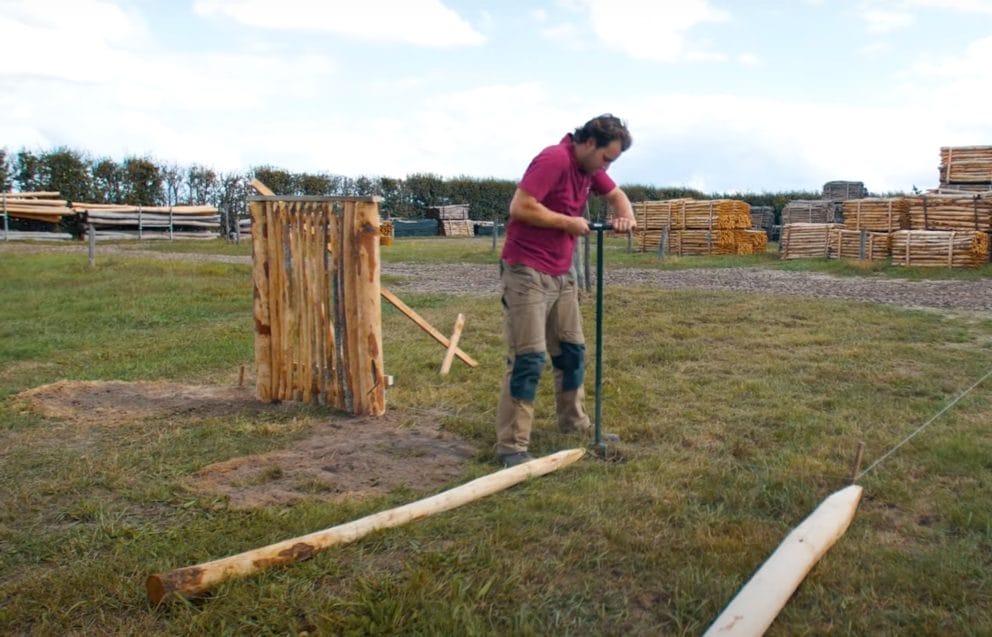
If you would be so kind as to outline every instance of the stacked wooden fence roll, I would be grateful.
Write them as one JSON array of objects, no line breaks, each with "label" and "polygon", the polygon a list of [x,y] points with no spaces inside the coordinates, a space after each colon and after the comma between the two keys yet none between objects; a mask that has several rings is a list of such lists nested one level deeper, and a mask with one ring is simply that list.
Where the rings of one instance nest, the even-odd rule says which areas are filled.
[{"label": "stacked wooden fence roll", "polygon": [[824,200],[839,202],[856,199],[860,199],[868,197],[868,192],[863,182],[857,181],[832,181],[824,184],[822,194]]},{"label": "stacked wooden fence roll", "polygon": [[382,415],[385,407],[381,328],[378,198],[280,197],[249,197],[252,228],[255,333],[256,395],[262,401],[296,400],[324,404],[355,414]]},{"label": "stacked wooden fence roll", "polygon": [[887,232],[873,232],[840,228],[836,228],[830,231],[830,240],[829,257],[834,258],[869,260],[885,260],[890,256],[890,250],[891,234]]},{"label": "stacked wooden fence roll", "polygon": [[948,231],[902,230],[892,233],[891,244],[892,261],[894,265],[928,267],[962,267],[977,268],[988,262],[990,257],[989,233],[970,231]]},{"label": "stacked wooden fence roll", "polygon": [[637,226],[635,233],[635,244],[640,251],[653,251],[658,249],[663,237],[667,236],[667,242],[662,252],[679,256],[753,254],[763,250],[767,245],[767,235],[763,240],[756,235],[765,233],[753,232],[750,206],[744,201],[723,199],[711,200],[676,199],[672,200],[640,202],[633,204]]},{"label": "stacked wooden fence roll", "polygon": [[774,208],[771,206],[751,206],[750,217],[751,215],[751,228],[754,230],[760,230],[769,231],[774,223]]},{"label": "stacked wooden fence roll", "polygon": [[847,230],[864,230],[878,232],[890,232],[902,229],[909,229],[909,214],[910,204],[907,198],[899,197],[895,198],[865,198],[842,202],[844,226]]},{"label": "stacked wooden fence roll", "polygon": [[216,206],[204,205],[149,206],[93,203],[72,203],[72,209],[81,214],[86,237],[91,228],[98,238],[111,239],[215,239],[221,236],[220,215]]},{"label": "stacked wooden fence roll", "polygon": [[826,258],[830,256],[831,234],[832,230],[844,228],[842,224],[822,223],[791,223],[783,226],[780,244],[781,258],[786,259],[811,258]]},{"label": "stacked wooden fence roll", "polygon": [[941,161],[939,169],[941,187],[951,186],[957,188],[971,190],[992,190],[992,146],[961,146],[959,147],[941,147],[940,151]]},{"label": "stacked wooden fence roll", "polygon": [[786,204],[782,212],[782,225],[800,223],[835,223],[835,207],[833,202],[825,200],[793,200]]},{"label": "stacked wooden fence roll", "polygon": [[907,229],[918,230],[974,230],[986,232],[992,231],[992,196],[951,194],[929,194],[909,197],[909,224]]}]

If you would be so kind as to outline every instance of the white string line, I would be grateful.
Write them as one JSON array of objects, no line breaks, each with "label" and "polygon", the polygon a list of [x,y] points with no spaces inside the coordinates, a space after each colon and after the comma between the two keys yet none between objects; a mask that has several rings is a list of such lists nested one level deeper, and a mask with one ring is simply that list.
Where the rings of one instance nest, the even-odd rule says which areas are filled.
[{"label": "white string line", "polygon": [[902,446],[922,431],[949,409],[966,396],[980,384],[992,375],[992,368],[987,373],[971,386],[956,397],[927,421],[908,436],[879,458],[863,471],[859,473],[855,479],[855,483],[859,480],[866,474],[891,455]]}]

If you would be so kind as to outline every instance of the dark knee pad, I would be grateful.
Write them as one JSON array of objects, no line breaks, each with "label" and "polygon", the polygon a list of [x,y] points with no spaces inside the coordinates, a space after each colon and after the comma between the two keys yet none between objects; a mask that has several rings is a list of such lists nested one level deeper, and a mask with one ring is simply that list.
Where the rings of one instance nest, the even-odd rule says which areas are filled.
[{"label": "dark knee pad", "polygon": [[532,352],[530,353],[517,354],[514,358],[510,381],[510,392],[512,397],[516,399],[533,401],[536,396],[538,381],[545,362],[545,356],[543,352]]},{"label": "dark knee pad", "polygon": [[561,341],[560,346],[561,351],[559,355],[552,357],[552,365],[563,373],[562,386],[562,391],[573,391],[581,387],[584,379],[584,359],[585,345]]}]

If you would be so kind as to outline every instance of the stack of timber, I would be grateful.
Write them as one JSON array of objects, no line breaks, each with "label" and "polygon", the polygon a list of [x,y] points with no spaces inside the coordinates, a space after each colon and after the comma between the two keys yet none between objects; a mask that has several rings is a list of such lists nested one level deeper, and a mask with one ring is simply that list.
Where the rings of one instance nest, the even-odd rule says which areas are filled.
[{"label": "stack of timber", "polygon": [[830,243],[828,256],[832,258],[868,260],[885,260],[890,256],[890,250],[891,234],[887,232],[870,232],[862,230],[856,230],[838,228],[831,230],[829,239]]},{"label": "stack of timber", "polygon": [[774,208],[771,206],[751,206],[750,217],[751,215],[751,229],[768,231],[774,223]]},{"label": "stack of timber", "polygon": [[901,197],[895,198],[868,198],[846,201],[842,203],[844,226],[847,230],[863,230],[879,232],[891,232],[897,230],[910,228],[909,216],[910,204],[908,199]]},{"label": "stack of timber", "polygon": [[786,259],[811,258],[819,257],[826,258],[830,256],[831,234],[832,230],[844,228],[842,224],[822,223],[791,223],[783,226],[780,244],[781,258]]},{"label": "stack of timber", "polygon": [[894,265],[928,267],[960,267],[977,268],[990,261],[990,242],[988,233],[972,231],[948,231],[902,230],[892,233],[891,243],[892,261]]},{"label": "stack of timber", "polygon": [[247,218],[242,218],[238,220],[238,231],[240,239],[251,239],[252,229],[251,217]]},{"label": "stack of timber", "polygon": [[464,220],[438,220],[438,235],[445,236],[470,237],[474,236],[474,222],[465,218]]},{"label": "stack of timber", "polygon": [[668,200],[634,202],[632,206],[635,216],[636,226],[633,234],[636,249],[640,251],[653,251],[657,249],[662,237],[663,230],[667,228],[670,232],[672,227],[681,227],[684,205],[689,199],[680,198]]},{"label": "stack of timber", "polygon": [[931,194],[909,197],[909,225],[905,228],[915,230],[972,230],[986,232],[992,231],[992,196],[976,194]]},{"label": "stack of timber", "polygon": [[220,217],[217,208],[208,205],[160,206],[139,206],[115,204],[75,203],[71,207],[81,214],[86,237],[92,229],[97,238],[112,239],[171,239],[175,238],[198,239],[215,239],[221,236]]},{"label": "stack of timber", "polygon": [[380,235],[380,245],[392,245],[394,238],[394,228],[392,222],[388,221],[381,222],[379,227]]},{"label": "stack of timber", "polygon": [[657,250],[664,236],[668,236],[663,252],[680,256],[709,255],[744,255],[763,252],[767,244],[767,236],[764,232],[752,230],[750,207],[745,201],[724,199],[712,200],[674,199],[674,200],[639,202],[633,205],[637,227],[635,231],[636,244],[641,251]]},{"label": "stack of timber", "polygon": [[836,209],[834,202],[826,200],[793,200],[784,207],[782,213],[782,225],[800,223],[835,223]]},{"label": "stack of timber", "polygon": [[856,199],[862,199],[868,197],[868,192],[863,183],[859,181],[832,181],[824,184],[822,198],[829,201],[840,202]]},{"label": "stack of timber", "polygon": [[959,147],[940,147],[941,162],[939,167],[940,183],[941,188],[952,188],[965,191],[992,191],[992,146],[961,146]]},{"label": "stack of timber", "polygon": [[469,211],[470,205],[466,203],[461,204],[454,204],[439,206],[433,206],[425,208],[425,217],[430,219],[443,220],[467,220],[469,217]]},{"label": "stack of timber", "polygon": [[[61,240],[72,239],[72,235],[65,232],[59,232],[57,228],[64,217],[75,215],[74,211],[68,207],[68,202],[59,198],[60,192],[8,192],[0,194],[0,216],[2,216],[1,238],[5,240]],[[47,227],[51,230],[39,230],[39,227]],[[11,220],[15,220],[14,228],[11,228]]]}]

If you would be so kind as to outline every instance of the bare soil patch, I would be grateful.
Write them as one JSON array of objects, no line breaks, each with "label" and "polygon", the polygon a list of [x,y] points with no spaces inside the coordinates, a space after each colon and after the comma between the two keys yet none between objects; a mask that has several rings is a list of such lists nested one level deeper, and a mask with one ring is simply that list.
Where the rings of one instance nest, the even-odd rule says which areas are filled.
[{"label": "bare soil patch", "polygon": [[[312,427],[309,435],[286,448],[214,463],[183,480],[185,487],[204,495],[224,497],[232,509],[291,503],[303,498],[330,500],[385,494],[402,487],[419,492],[433,491],[463,474],[465,462],[476,454],[473,445],[440,428],[438,414],[411,414],[392,411],[381,417],[359,418],[333,414]],[[23,406],[47,417],[84,427],[117,427],[166,418],[179,422],[250,414],[281,407],[259,403],[248,387],[201,386],[163,382],[81,381],[60,381],[23,392],[15,397]]]}]

